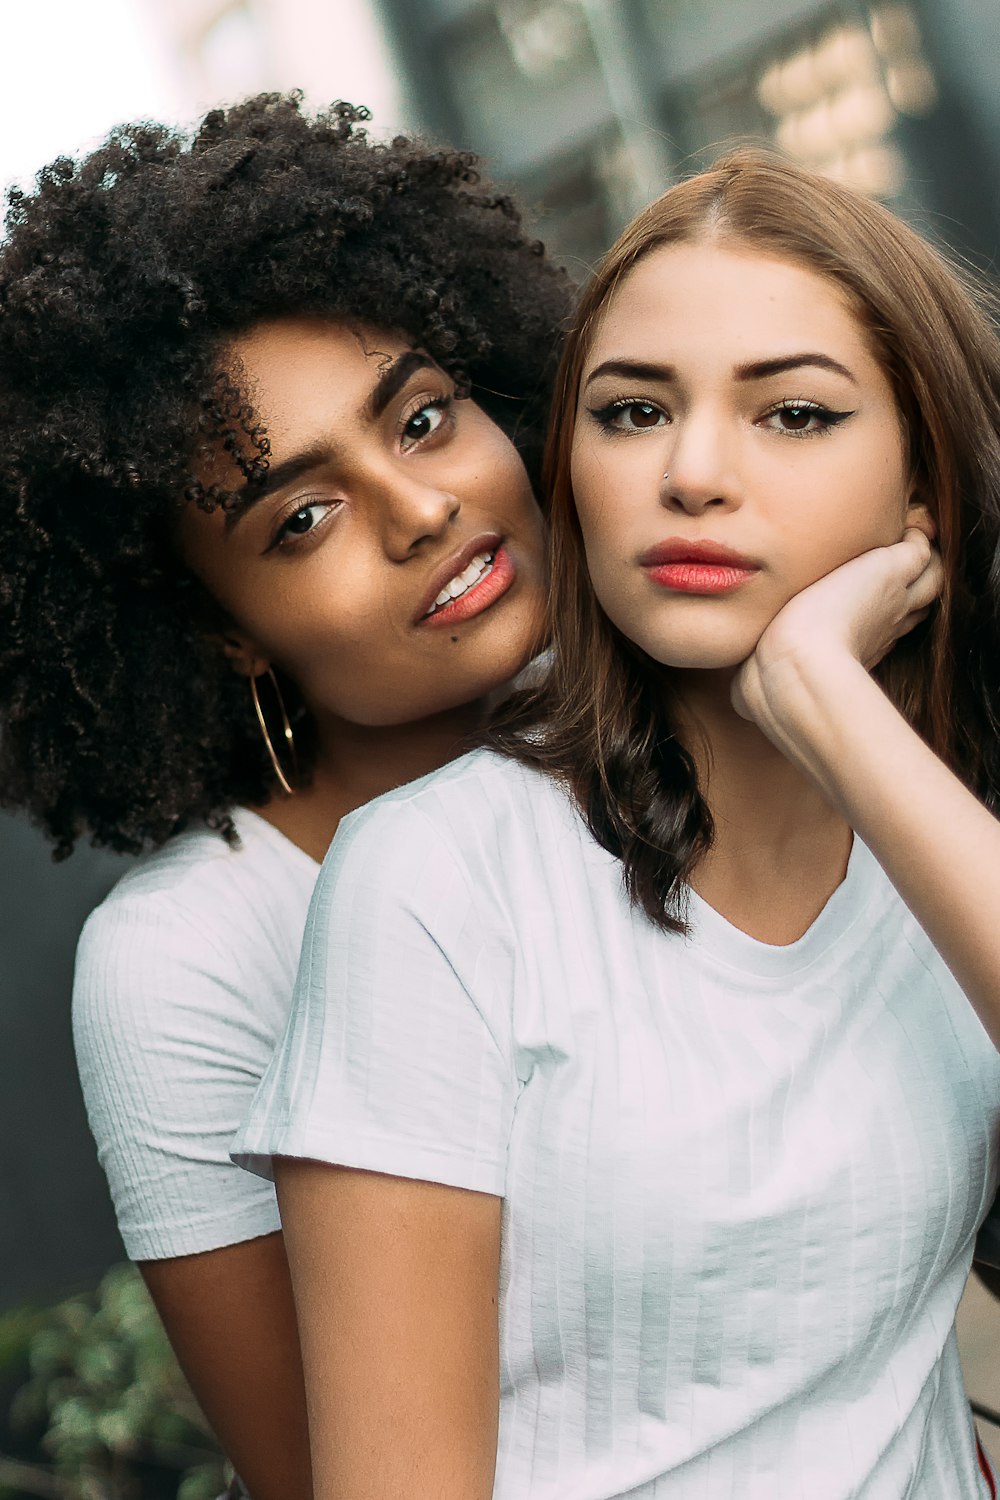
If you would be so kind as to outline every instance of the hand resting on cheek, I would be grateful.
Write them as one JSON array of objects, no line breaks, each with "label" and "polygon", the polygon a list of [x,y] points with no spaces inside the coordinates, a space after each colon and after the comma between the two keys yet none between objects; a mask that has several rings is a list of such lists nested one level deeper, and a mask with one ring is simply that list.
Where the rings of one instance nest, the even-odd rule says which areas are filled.
[{"label": "hand resting on cheek", "polygon": [[837,568],[793,597],[778,613],[732,681],[732,703],[741,716],[755,723],[773,742],[788,753],[787,738],[794,725],[794,709],[804,693],[824,695],[824,687],[837,681],[837,662],[857,662],[870,672],[888,653],[896,643],[928,615],[945,581],[940,555],[930,540],[931,523],[921,524],[910,524],[898,544],[871,549]]}]

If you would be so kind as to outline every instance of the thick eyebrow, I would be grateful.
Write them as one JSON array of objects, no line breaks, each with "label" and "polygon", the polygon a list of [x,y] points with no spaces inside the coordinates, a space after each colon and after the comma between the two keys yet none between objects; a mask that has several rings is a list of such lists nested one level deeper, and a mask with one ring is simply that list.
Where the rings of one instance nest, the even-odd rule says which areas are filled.
[{"label": "thick eyebrow", "polygon": [[382,370],[365,405],[366,415],[373,419],[381,416],[390,402],[417,370],[436,367],[434,362],[427,354],[409,349]]},{"label": "thick eyebrow", "polygon": [[[747,382],[758,381],[804,367],[812,367],[827,370],[849,380],[853,384],[857,384],[856,377],[846,367],[830,357],[818,352],[804,352],[741,364],[733,369],[736,381]],[[676,371],[671,365],[621,359],[610,359],[597,366],[588,376],[585,386],[603,376],[614,376],[628,380],[651,381],[670,383],[676,379]]]},{"label": "thick eyebrow", "polygon": [[315,445],[273,466],[269,465],[262,479],[249,481],[239,492],[237,502],[226,510],[225,527],[227,532],[231,531],[248,512],[264,500],[330,461],[332,451],[324,445]]},{"label": "thick eyebrow", "polygon": [[[254,507],[313,471],[331,462],[333,454],[330,448],[321,444],[316,444],[274,465],[269,464],[262,478],[248,482],[239,493],[238,503],[226,512],[226,531],[230,530]],[[364,405],[363,414],[369,420],[376,420],[416,371],[425,368],[437,368],[429,355],[411,349],[383,367]]]},{"label": "thick eyebrow", "polygon": [[818,352],[805,352],[769,359],[751,362],[737,366],[734,373],[738,381],[757,381],[804,367],[813,367],[829,371],[857,384],[857,379],[848,368],[830,357]]},{"label": "thick eyebrow", "polygon": [[612,359],[604,362],[595,368],[586,379],[585,388],[598,378],[611,375],[628,380],[671,382],[675,377],[675,372],[672,366],[624,359]]}]

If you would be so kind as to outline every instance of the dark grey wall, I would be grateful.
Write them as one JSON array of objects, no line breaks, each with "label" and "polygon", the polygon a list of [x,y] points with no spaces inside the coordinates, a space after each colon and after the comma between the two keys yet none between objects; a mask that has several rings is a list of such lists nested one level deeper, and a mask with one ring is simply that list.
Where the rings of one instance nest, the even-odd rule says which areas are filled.
[{"label": "dark grey wall", "polygon": [[92,1280],[123,1254],[86,1122],[74,1068],[70,1027],[70,991],[75,944],[82,922],[124,867],[124,862],[88,849],[78,850],[68,861],[54,865],[44,840],[21,819],[0,815],[0,1310],[18,1301],[54,1298]]}]

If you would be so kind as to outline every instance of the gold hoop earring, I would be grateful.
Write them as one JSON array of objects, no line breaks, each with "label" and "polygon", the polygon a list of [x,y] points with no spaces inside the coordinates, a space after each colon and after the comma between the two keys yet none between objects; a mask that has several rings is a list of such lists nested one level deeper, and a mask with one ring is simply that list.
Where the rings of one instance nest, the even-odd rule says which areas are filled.
[{"label": "gold hoop earring", "polygon": [[[260,702],[257,687],[257,677],[250,676],[250,686],[253,704],[264,741],[274,772],[286,795],[294,795],[296,789],[290,782],[282,768],[272,743]],[[298,778],[298,764],[294,741],[294,736],[289,719],[273,668],[269,667],[266,673],[270,680],[282,720],[282,733],[291,762],[293,775]]]}]

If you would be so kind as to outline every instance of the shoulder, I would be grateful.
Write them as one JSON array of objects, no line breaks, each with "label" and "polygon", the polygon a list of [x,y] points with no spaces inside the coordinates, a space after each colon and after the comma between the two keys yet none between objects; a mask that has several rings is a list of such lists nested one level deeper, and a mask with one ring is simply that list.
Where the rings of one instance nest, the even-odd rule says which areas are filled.
[{"label": "shoulder", "polygon": [[256,814],[237,808],[232,815],[238,836],[237,844],[230,844],[219,832],[203,827],[186,831],[135,862],[96,910],[104,920],[111,919],[127,907],[147,906],[151,912],[173,904],[176,908],[199,912],[235,893],[247,897],[263,888],[272,890],[279,901],[287,899],[294,903],[299,892],[308,891],[317,871],[316,863]]},{"label": "shoulder", "polygon": [[617,901],[620,884],[619,866],[594,842],[568,793],[560,782],[485,749],[470,753],[442,770],[376,800],[344,821],[324,862],[307,925],[300,974],[323,975],[322,985],[345,984],[344,974],[359,972],[375,948],[413,955],[431,944],[463,973],[489,952],[500,971],[529,940],[534,949],[545,944],[551,923],[590,910],[594,888],[607,886]]},{"label": "shoulder", "polygon": [[429,848],[449,849],[455,862],[477,871],[484,861],[492,862],[498,839],[511,851],[522,840],[534,841],[542,828],[552,837],[583,829],[569,795],[559,783],[534,769],[487,750],[475,750],[435,772],[372,801],[343,821],[326,863],[334,869],[391,851],[418,865]]},{"label": "shoulder", "polygon": [[78,1034],[90,1024],[122,1026],[134,1032],[165,1025],[165,1007],[218,1009],[220,997],[253,994],[265,1005],[270,989],[289,988],[318,866],[255,815],[238,811],[234,818],[241,841],[234,847],[210,829],[191,830],[136,863],[88,918],[79,942],[74,989],[74,1025]]},{"label": "shoulder", "polygon": [[204,828],[187,832],[137,861],[90,916],[83,930],[86,942],[108,938],[118,930],[140,925],[148,936],[160,929],[169,932],[179,926],[215,934],[230,928],[263,937],[270,917],[292,919],[307,906],[319,867],[309,857],[256,815],[239,810],[233,815],[240,841],[232,846],[217,832]]},{"label": "shoulder", "polygon": [[375,799],[343,820],[322,868],[310,923],[328,919],[331,902],[342,907],[346,898],[355,912],[366,903],[365,891],[386,911],[401,902],[410,910],[439,912],[446,891],[464,890],[472,904],[482,907],[486,921],[504,907],[503,890],[544,879],[544,866],[564,855],[565,841],[587,836],[567,793],[557,782],[533,769],[486,750],[475,750],[436,772]]}]

